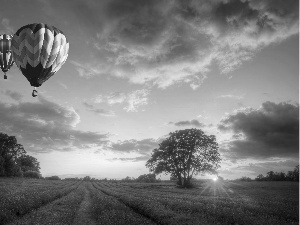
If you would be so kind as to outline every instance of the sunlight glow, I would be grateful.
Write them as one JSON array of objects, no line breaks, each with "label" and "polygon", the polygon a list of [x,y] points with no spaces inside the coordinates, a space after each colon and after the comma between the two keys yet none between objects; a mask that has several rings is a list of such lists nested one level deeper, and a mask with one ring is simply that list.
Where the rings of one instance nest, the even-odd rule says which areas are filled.
[{"label": "sunlight glow", "polygon": [[217,181],[218,179],[219,178],[215,177],[211,179],[214,181]]}]

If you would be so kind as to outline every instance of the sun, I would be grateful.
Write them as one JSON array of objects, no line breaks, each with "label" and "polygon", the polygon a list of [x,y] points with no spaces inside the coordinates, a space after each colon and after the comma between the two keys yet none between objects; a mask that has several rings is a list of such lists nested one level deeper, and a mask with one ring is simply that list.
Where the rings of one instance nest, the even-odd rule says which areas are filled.
[{"label": "sun", "polygon": [[215,177],[211,179],[214,181],[217,181],[218,179],[219,178]]}]

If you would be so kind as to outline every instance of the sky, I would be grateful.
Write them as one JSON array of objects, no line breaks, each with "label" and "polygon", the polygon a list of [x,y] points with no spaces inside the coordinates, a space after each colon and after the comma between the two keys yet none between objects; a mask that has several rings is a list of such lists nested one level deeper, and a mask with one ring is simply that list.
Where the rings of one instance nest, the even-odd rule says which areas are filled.
[{"label": "sky", "polygon": [[[63,31],[69,43],[69,54],[66,62],[56,74],[38,88],[39,96],[34,99],[31,95],[33,88],[15,65],[9,70],[7,81],[0,77],[0,131],[17,138],[18,142],[23,145],[28,154],[34,156],[40,163],[42,176],[78,177],[89,176],[97,178],[123,179],[127,176],[137,177],[150,171],[144,166],[152,151],[169,133],[177,130],[195,128],[203,130],[207,135],[216,135],[222,160],[219,175],[227,179],[235,179],[244,176],[254,178],[259,174],[266,175],[267,171],[287,172],[299,164],[299,0],[194,0],[52,0],[1,0],[0,17],[0,33],[13,35],[22,26],[34,23],[44,23],[54,26]],[[162,180],[170,177],[161,175]],[[200,174],[195,178],[204,178]]]}]

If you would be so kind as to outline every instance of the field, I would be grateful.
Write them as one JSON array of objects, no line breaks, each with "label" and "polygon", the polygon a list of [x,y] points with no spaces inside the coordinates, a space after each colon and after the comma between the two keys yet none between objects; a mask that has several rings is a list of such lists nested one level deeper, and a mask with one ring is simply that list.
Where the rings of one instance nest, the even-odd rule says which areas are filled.
[{"label": "field", "polygon": [[199,181],[196,188],[190,189],[177,188],[173,182],[164,182],[152,184],[142,183],[128,183],[116,181],[95,181],[91,182],[83,181],[54,181],[44,180],[1,178],[0,183],[0,224],[37,224],[82,224],[126,224],[130,225],[151,224],[249,224],[268,224],[272,225],[299,224],[299,182],[266,182],[216,181]]}]

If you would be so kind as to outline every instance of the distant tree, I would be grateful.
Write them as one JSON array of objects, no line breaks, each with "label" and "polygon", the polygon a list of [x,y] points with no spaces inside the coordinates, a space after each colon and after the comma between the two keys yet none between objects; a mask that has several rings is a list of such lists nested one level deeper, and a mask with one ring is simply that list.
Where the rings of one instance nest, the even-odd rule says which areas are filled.
[{"label": "distant tree", "polygon": [[242,176],[244,177],[241,178],[237,180],[244,181],[251,181],[253,180],[249,177]]},{"label": "distant tree", "polygon": [[23,147],[22,145],[17,143],[17,139],[13,136],[10,136],[4,133],[0,133],[0,176],[14,176],[17,171],[18,171],[18,166],[16,162],[17,159],[21,156],[26,154],[26,152]]},{"label": "distant tree", "polygon": [[151,183],[158,182],[157,178],[156,180],[156,175],[152,173],[151,175],[151,173],[149,174],[140,175],[135,181],[140,182],[144,182]]},{"label": "distant tree", "polygon": [[275,175],[274,171],[271,171],[267,172],[267,174],[266,179],[272,181],[273,180]]},{"label": "distant tree", "polygon": [[177,181],[178,179],[178,178],[174,176],[170,176],[170,181]]},{"label": "distant tree", "polygon": [[224,178],[220,176],[217,176],[219,181],[224,181]]},{"label": "distant tree", "polygon": [[286,176],[284,172],[279,172],[281,173],[275,172],[272,180],[275,181],[285,181],[286,180]]},{"label": "distant tree", "polygon": [[255,180],[260,181],[299,181],[299,165],[294,168],[294,171],[288,171],[286,175],[284,172],[277,172],[271,171],[267,172],[267,174],[265,178],[262,174],[260,174],[255,178]]},{"label": "distant tree", "polygon": [[15,175],[17,177],[23,177],[23,172],[20,167],[18,167],[16,172]]},{"label": "distant tree", "polygon": [[135,179],[135,178],[127,176],[125,177],[127,178],[123,178],[122,181],[129,182],[136,180]]},{"label": "distant tree", "polygon": [[29,170],[38,172],[39,174],[40,170],[40,164],[35,157],[27,155],[21,155],[17,160],[17,162],[23,172],[29,171]]},{"label": "distant tree", "polygon": [[91,179],[91,177],[89,176],[87,176],[83,178],[83,181],[90,181]]},{"label": "distant tree", "polygon": [[294,171],[288,171],[286,176],[286,180],[289,181],[294,181],[293,175]]},{"label": "distant tree", "polygon": [[29,178],[34,178],[39,179],[40,178],[40,174],[36,171],[29,171],[31,170],[24,172],[23,175],[24,177]]},{"label": "distant tree", "polygon": [[48,177],[45,177],[46,180],[61,180],[61,178],[57,176],[52,176]]},{"label": "distant tree", "polygon": [[221,160],[220,155],[218,152],[218,145],[214,135],[206,136],[202,130],[198,129],[186,129],[173,132],[170,133],[168,137],[159,144],[159,148],[153,150],[151,157],[147,162],[146,165],[150,170],[156,174],[165,173],[170,173],[172,177],[176,177],[179,185],[186,187],[191,187],[191,177],[200,173],[205,173],[216,174],[216,169],[219,168],[219,163]]},{"label": "distant tree", "polygon": [[260,174],[254,179],[257,181],[262,181],[266,178],[261,174]]},{"label": "distant tree", "polygon": [[299,183],[299,165],[297,165],[294,170],[293,173],[293,181],[298,181]]}]

